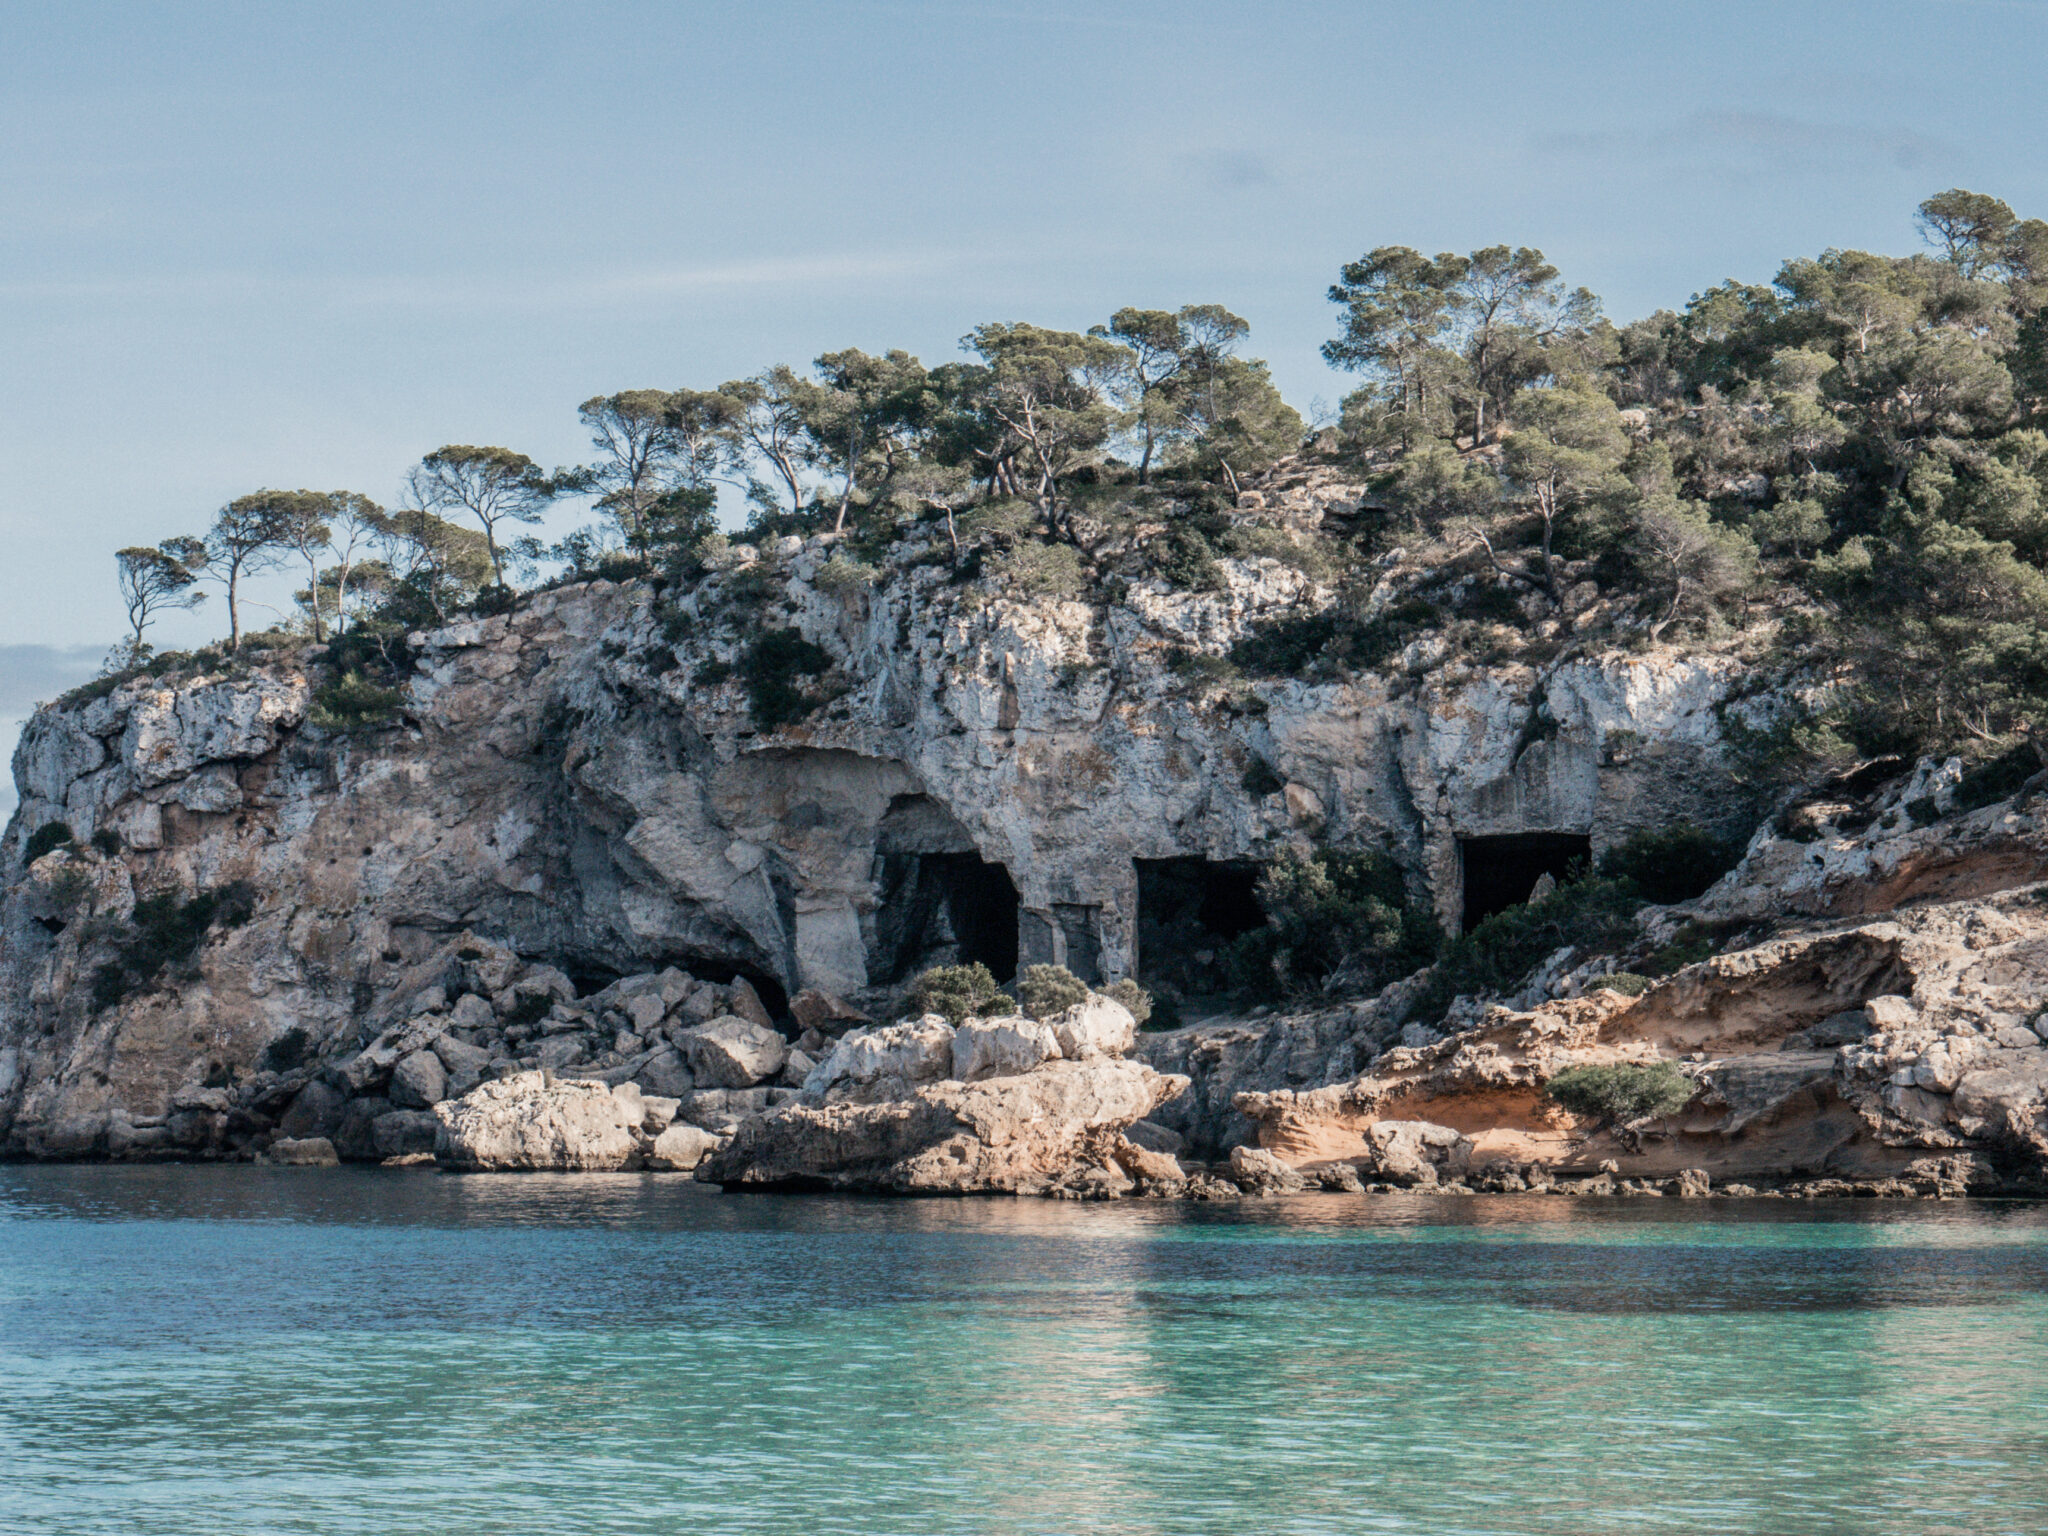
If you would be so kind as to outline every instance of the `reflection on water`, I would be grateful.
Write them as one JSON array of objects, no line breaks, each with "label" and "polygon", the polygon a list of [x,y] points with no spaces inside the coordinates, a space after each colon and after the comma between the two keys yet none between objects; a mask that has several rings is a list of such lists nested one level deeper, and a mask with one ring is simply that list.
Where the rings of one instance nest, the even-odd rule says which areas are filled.
[{"label": "reflection on water", "polygon": [[0,1531],[410,1531],[1205,1532],[2042,1531],[2048,1519],[2048,1211],[2012,1205],[1306,1197],[1229,1206],[730,1197],[666,1176],[458,1177],[376,1171],[164,1168],[0,1168]]}]

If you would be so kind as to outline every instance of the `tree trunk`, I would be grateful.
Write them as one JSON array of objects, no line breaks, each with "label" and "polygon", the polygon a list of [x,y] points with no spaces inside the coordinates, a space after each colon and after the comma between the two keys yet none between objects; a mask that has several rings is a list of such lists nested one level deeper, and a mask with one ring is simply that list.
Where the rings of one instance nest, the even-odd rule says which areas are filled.
[{"label": "tree trunk", "polygon": [[237,597],[237,587],[239,571],[239,560],[229,565],[226,586],[226,594],[230,620],[229,650],[231,655],[239,652],[239,631]]},{"label": "tree trunk", "polygon": [[308,596],[313,628],[313,640],[315,644],[323,643],[324,639],[318,587],[317,561],[309,556],[309,587]]}]

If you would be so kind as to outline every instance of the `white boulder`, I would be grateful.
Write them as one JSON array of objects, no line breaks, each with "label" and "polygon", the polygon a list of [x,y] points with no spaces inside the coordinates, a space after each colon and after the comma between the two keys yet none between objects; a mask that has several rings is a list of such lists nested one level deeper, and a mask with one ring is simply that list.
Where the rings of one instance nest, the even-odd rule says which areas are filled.
[{"label": "white boulder", "polygon": [[607,1171],[637,1165],[641,1151],[634,1133],[646,1113],[638,1092],[621,1097],[598,1081],[551,1080],[546,1073],[530,1070],[485,1084],[462,1099],[440,1103],[433,1110],[441,1125],[433,1147],[438,1161],[451,1168],[482,1171],[539,1170],[566,1171]]},{"label": "white boulder", "polygon": [[928,1014],[916,1020],[907,1020],[891,1025],[851,1031],[835,1043],[830,1055],[805,1078],[804,1091],[821,1095],[841,1086],[857,1086],[890,1077],[908,1083],[942,1080],[951,1074],[954,1028],[942,1015]]},{"label": "white boulder", "polygon": [[951,1046],[952,1077],[964,1082],[1025,1073],[1061,1054],[1060,1042],[1050,1026],[1021,1016],[969,1021],[955,1032]]},{"label": "white boulder", "polygon": [[1070,1060],[1085,1060],[1097,1056],[1122,1056],[1130,1050],[1136,1039],[1135,1017],[1122,1004],[1099,994],[1091,994],[1089,998],[1047,1021],[1056,1037],[1061,1055]]},{"label": "white boulder", "polygon": [[701,1088],[746,1088],[775,1077],[782,1069],[789,1051],[785,1039],[771,1027],[729,1015],[681,1032],[675,1038],[683,1051],[695,1084]]}]

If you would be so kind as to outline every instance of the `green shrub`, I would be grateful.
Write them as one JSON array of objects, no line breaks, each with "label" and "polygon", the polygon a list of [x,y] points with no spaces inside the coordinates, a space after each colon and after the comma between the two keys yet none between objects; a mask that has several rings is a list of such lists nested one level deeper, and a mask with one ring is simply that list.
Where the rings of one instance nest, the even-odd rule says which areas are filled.
[{"label": "green shrub", "polygon": [[1019,545],[999,558],[993,568],[998,581],[1012,595],[1069,599],[1077,597],[1086,590],[1086,580],[1078,551],[1072,545],[1029,542]]},{"label": "green shrub", "polygon": [[881,572],[874,566],[840,552],[821,564],[812,578],[812,583],[816,588],[844,599],[872,588],[881,580]]},{"label": "green shrub", "polygon": [[1557,1074],[1546,1086],[1547,1094],[1576,1116],[1625,1123],[1643,1118],[1673,1114],[1684,1107],[1692,1098],[1695,1086],[1673,1063],[1661,1061],[1652,1063],[1622,1063],[1573,1067]]},{"label": "green shrub", "polygon": [[94,976],[93,1005],[96,1011],[112,1007],[154,982],[167,966],[185,963],[198,949],[212,929],[235,929],[248,921],[256,906],[256,889],[247,881],[236,881],[187,899],[174,890],[155,893],[136,901],[126,936],[119,942],[115,958],[99,967]]},{"label": "green shrub", "polygon": [[935,967],[924,972],[914,982],[909,1004],[920,1013],[939,1013],[957,1026],[986,1011],[1003,995],[994,976],[982,963],[973,962],[964,965]]},{"label": "green shrub", "polygon": [[1214,548],[1200,531],[1184,527],[1177,527],[1147,547],[1152,573],[1179,589],[1189,591],[1219,590],[1225,583],[1224,574],[1216,559]]},{"label": "green shrub", "polygon": [[1410,1011],[1418,1017],[1438,1015],[1458,996],[1511,991],[1527,974],[1560,947],[1595,950],[1619,948],[1636,937],[1641,897],[1627,882],[1594,877],[1562,885],[1544,898],[1509,908],[1486,919],[1445,946],[1430,983]]},{"label": "green shrub", "polygon": [[1475,619],[1519,626],[1527,622],[1516,590],[1503,583],[1482,583],[1473,585],[1459,602],[1460,612]]},{"label": "green shrub", "polygon": [[32,863],[59,847],[74,843],[74,836],[68,824],[61,821],[51,821],[39,826],[29,837],[24,848],[23,858],[25,863]]},{"label": "green shrub", "polygon": [[1952,810],[1956,813],[1971,811],[2012,796],[2043,767],[2042,757],[2030,737],[2017,746],[1966,771],[1959,780],[1952,794]]},{"label": "green shrub", "polygon": [[1322,659],[1337,635],[1337,616],[1331,611],[1283,618],[1255,627],[1233,645],[1229,658],[1244,671],[1255,676],[1290,677],[1301,674]]},{"label": "green shrub", "polygon": [[1594,977],[1585,983],[1585,992],[1609,990],[1631,997],[1639,996],[1655,984],[1651,978],[1628,972],[1615,972]]},{"label": "green shrub", "polygon": [[1317,612],[1275,619],[1252,629],[1232,647],[1231,659],[1250,675],[1284,677],[1333,674],[1344,669],[1373,669],[1393,659],[1418,635],[1437,624],[1440,616],[1434,606],[1420,598],[1410,597],[1369,620],[1362,620],[1340,604]]},{"label": "green shrub", "polygon": [[734,674],[734,668],[727,662],[715,659],[703,663],[695,669],[692,680],[696,686],[707,688],[719,686],[730,679]]},{"label": "green shrub", "polygon": [[1014,985],[1015,995],[1025,1014],[1034,1019],[1045,1020],[1087,1000],[1089,988],[1062,965],[1037,964],[1023,968]]},{"label": "green shrub", "polygon": [[1597,871],[1603,877],[1632,883],[1645,901],[1663,905],[1686,901],[1701,895],[1740,860],[1741,847],[1685,821],[1662,829],[1639,831],[1602,854]]},{"label": "green shrub", "polygon": [[1261,797],[1281,791],[1285,786],[1285,781],[1264,757],[1254,754],[1244,770],[1241,781],[1243,788],[1252,795]]},{"label": "green shrub", "polygon": [[1129,1011],[1138,1027],[1143,1028],[1153,1016],[1153,1001],[1150,994],[1132,978],[1123,978],[1103,989],[1103,995],[1119,1003]]},{"label": "green shrub", "polygon": [[745,651],[738,671],[747,685],[750,710],[758,727],[767,730],[802,719],[824,702],[823,696],[799,687],[796,679],[825,673],[833,664],[831,655],[793,629],[771,629],[760,634]]},{"label": "green shrub", "polygon": [[1296,996],[1314,991],[1340,970],[1368,991],[1429,964],[1441,936],[1429,911],[1409,899],[1400,867],[1382,852],[1324,849],[1307,858],[1288,852],[1262,870],[1256,891],[1267,924],[1240,936],[1229,946],[1228,965],[1237,992],[1254,1000],[1278,991]]},{"label": "green shrub", "polygon": [[109,827],[104,827],[96,830],[90,841],[93,847],[102,854],[111,857],[119,854],[122,847],[121,838],[115,830]]},{"label": "green shrub", "polygon": [[394,722],[402,696],[399,690],[378,685],[358,670],[349,670],[315,692],[309,716],[310,722],[327,731],[349,734],[380,729]]},{"label": "green shrub", "polygon": [[471,606],[471,612],[478,617],[491,617],[512,611],[518,604],[519,594],[508,585],[497,584],[483,586],[477,592]]}]

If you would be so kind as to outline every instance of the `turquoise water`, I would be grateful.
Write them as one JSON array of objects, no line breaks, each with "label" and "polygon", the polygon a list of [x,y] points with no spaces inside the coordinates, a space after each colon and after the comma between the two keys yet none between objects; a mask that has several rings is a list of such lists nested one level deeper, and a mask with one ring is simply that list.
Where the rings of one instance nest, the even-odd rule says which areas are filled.
[{"label": "turquoise water", "polygon": [[2048,1529],[2048,1210],[1999,1204],[1802,1204],[1313,1197],[1222,1207],[720,1196],[671,1176],[453,1177],[387,1171],[0,1167],[0,1531],[47,1533],[1038,1533],[1520,1533],[1761,1532],[2038,1533]]}]

